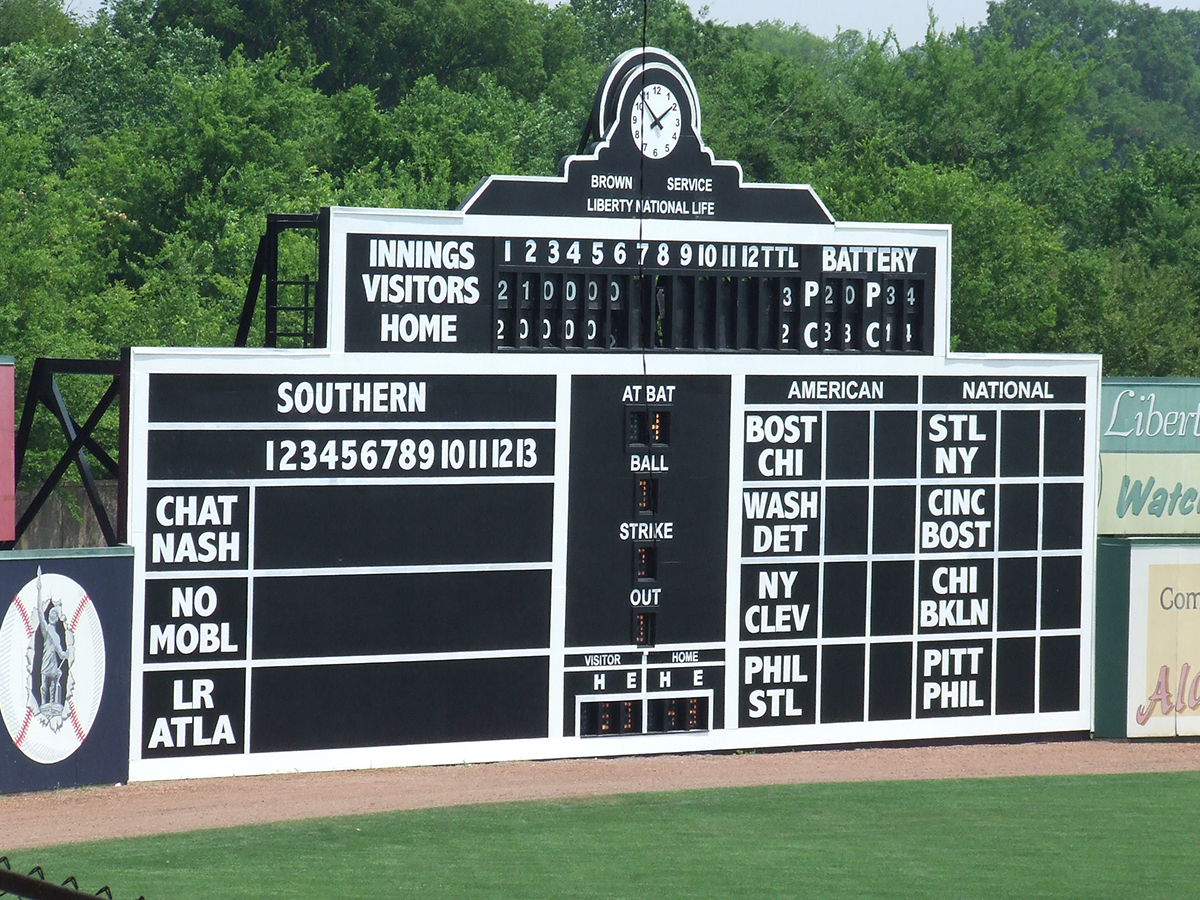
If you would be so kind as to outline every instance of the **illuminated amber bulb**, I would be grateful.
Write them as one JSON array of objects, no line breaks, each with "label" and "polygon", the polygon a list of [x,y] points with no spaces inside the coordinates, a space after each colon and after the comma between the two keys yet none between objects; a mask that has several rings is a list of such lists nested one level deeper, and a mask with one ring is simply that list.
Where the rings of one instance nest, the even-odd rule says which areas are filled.
[{"label": "illuminated amber bulb", "polygon": [[635,577],[641,580],[652,580],[657,577],[656,550],[653,546],[640,546],[635,548]]},{"label": "illuminated amber bulb", "polygon": [[658,484],[656,479],[650,478],[638,478],[636,489],[636,504],[638,513],[653,513],[657,511],[657,502]]},{"label": "illuminated amber bulb", "polygon": [[668,445],[670,438],[670,412],[663,410],[655,410],[649,416],[649,430],[652,443],[658,445]]}]

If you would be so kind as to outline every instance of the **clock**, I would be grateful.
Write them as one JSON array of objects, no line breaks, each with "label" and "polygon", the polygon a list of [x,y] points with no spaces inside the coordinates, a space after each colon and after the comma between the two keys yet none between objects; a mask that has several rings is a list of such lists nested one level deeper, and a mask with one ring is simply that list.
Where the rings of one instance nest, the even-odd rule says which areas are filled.
[{"label": "clock", "polygon": [[661,83],[651,83],[645,85],[633,104],[630,116],[630,126],[635,143],[646,158],[661,159],[669,155],[677,145],[682,131],[682,114],[677,98],[670,88]]}]

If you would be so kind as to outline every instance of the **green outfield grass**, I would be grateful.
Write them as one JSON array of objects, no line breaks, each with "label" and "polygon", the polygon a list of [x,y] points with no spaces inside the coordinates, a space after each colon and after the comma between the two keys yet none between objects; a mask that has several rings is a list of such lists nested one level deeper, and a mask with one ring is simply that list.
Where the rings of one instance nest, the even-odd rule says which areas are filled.
[{"label": "green outfield grass", "polygon": [[810,785],[632,795],[583,801],[502,804],[339,818],[19,851],[8,855],[18,871],[40,864],[58,881],[73,873],[86,890],[110,884],[116,900],[174,900],[238,898],[651,898],[955,898],[1187,898],[1200,894],[1193,841],[1200,810],[1200,773]]}]

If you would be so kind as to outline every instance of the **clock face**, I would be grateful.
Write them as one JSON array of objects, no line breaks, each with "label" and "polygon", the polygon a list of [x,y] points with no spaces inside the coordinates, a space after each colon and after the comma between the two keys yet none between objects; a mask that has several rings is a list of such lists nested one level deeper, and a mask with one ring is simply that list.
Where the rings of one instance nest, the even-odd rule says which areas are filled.
[{"label": "clock face", "polygon": [[667,86],[660,84],[647,84],[633,103],[630,122],[634,140],[644,156],[654,159],[661,159],[670,154],[678,143],[682,130],[682,116],[680,106],[674,94]]}]

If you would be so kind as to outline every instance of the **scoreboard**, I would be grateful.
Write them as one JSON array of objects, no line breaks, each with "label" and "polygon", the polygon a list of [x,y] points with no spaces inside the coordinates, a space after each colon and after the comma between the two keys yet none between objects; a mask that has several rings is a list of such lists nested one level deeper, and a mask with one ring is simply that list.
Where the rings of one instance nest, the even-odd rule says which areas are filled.
[{"label": "scoreboard", "polygon": [[[586,238],[563,222],[557,230],[532,237],[460,238],[453,234],[385,236],[374,234],[347,234],[346,324],[345,345],[347,351],[541,349],[621,349],[750,350],[816,353],[831,351],[930,352],[933,342],[933,319],[925,314],[925,291],[933,289],[936,252],[933,246],[777,244],[752,240],[764,233],[749,227],[688,229],[709,237],[743,235],[752,239],[735,242],[671,240],[678,226],[642,222],[640,228],[608,227],[609,239]],[[490,224],[532,232],[538,223],[517,220]],[[857,234],[847,240],[895,240],[896,234]],[[373,229],[370,213],[363,213],[360,227]],[[491,303],[480,304],[481,291],[489,291]]]},{"label": "scoreboard", "polygon": [[129,535],[136,554],[130,777],[143,779],[505,759],[611,755],[1086,731],[1090,729],[1098,357],[975,357],[948,353],[949,228],[835,223],[809,187],[746,185],[736,164],[716,161],[701,141],[695,88],[677,59],[640,49],[617,59],[598,92],[592,122],[600,140],[551,179],[487,178],[456,213],[331,208],[321,214],[323,347],[315,350],[132,350]]}]

